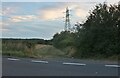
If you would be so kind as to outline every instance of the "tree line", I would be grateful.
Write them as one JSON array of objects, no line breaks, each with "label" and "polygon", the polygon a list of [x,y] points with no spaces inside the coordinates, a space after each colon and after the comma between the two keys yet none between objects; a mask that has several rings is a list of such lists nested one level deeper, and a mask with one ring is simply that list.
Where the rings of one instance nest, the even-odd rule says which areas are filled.
[{"label": "tree line", "polygon": [[88,16],[86,21],[84,23],[76,25],[77,26],[76,29],[77,32],[63,31],[60,33],[56,33],[53,37],[53,45],[57,48],[61,49],[61,50],[67,47],[72,46],[74,47],[76,51],[72,56],[82,58],[90,58],[95,57],[106,58],[114,56],[116,56],[120,55],[120,6],[119,2],[117,5],[108,5],[104,3],[105,4],[100,4],[95,6],[94,10],[91,11]]}]

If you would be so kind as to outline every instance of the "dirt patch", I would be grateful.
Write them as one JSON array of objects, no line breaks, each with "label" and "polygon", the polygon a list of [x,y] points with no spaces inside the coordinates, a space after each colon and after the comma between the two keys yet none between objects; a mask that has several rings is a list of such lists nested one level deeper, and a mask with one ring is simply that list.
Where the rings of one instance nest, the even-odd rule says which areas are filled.
[{"label": "dirt patch", "polygon": [[37,44],[35,47],[35,49],[38,49],[48,46],[48,45],[41,44]]}]

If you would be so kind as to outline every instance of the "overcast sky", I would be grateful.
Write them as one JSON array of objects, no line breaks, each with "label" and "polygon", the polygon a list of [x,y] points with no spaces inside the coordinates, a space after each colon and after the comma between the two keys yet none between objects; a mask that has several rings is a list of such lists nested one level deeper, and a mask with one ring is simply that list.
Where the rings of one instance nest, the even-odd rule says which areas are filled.
[{"label": "overcast sky", "polygon": [[[2,31],[2,38],[38,38],[47,39],[51,39],[54,34],[63,30],[64,30],[64,20],[66,19],[62,17],[65,17],[65,11],[66,7],[69,7],[70,11],[70,18],[71,26],[75,26],[73,25],[77,22],[83,22],[85,21],[87,16],[89,16],[89,14],[88,12],[93,9],[96,4],[102,3],[106,0],[86,0],[82,1],[82,0],[78,2],[74,0],[74,2],[71,0],[67,1],[69,0],[56,0],[56,2],[51,0],[51,2],[46,0],[47,1],[39,0],[19,0],[21,1],[15,0],[4,0],[0,6],[2,6],[2,10],[0,10],[0,18],[2,18],[2,20],[0,23],[1,28],[0,31]],[[119,2],[119,0],[107,0],[107,3],[110,4],[115,4]]]}]

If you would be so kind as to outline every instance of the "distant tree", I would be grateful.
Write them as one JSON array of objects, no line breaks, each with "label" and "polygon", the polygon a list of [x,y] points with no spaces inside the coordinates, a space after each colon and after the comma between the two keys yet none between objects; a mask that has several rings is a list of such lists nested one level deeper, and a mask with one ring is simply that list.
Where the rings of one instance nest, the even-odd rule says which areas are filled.
[{"label": "distant tree", "polygon": [[71,33],[68,31],[63,31],[59,34],[60,33],[56,33],[53,37],[53,45],[57,48],[64,48],[68,46],[73,46],[74,44],[74,37],[73,33]]}]

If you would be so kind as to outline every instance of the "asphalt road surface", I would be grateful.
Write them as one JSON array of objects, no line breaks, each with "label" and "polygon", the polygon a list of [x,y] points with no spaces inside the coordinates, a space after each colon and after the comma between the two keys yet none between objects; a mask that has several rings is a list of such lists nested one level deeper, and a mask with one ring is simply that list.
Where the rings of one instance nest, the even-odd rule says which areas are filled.
[{"label": "asphalt road surface", "polygon": [[5,76],[117,76],[119,75],[118,70],[120,67],[117,62],[100,61],[88,60],[72,59],[64,59],[66,58],[62,59],[40,59],[24,58],[19,58],[11,57],[13,58],[7,57],[3,57],[2,60],[2,65],[3,63],[2,70],[2,75]]}]

